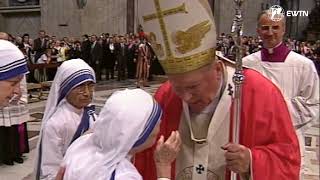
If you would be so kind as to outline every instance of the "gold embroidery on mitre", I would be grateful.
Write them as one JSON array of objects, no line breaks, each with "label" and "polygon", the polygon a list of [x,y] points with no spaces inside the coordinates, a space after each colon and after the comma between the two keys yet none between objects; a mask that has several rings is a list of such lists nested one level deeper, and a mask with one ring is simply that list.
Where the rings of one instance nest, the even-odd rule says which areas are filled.
[{"label": "gold embroidery on mitre", "polygon": [[157,42],[157,38],[155,34],[156,33],[150,32],[149,39],[150,42],[153,50],[154,50],[158,58],[159,58],[163,57],[165,53],[164,52],[163,46],[159,43]]},{"label": "gold embroidery on mitre", "polygon": [[172,38],[173,42],[178,46],[176,48],[179,53],[184,54],[189,52],[201,46],[201,41],[210,30],[211,29],[211,25],[209,20],[207,20],[193,26],[185,31],[176,31],[178,32],[171,34],[173,35]]},{"label": "gold embroidery on mitre", "polygon": [[215,50],[216,49],[213,48],[206,50],[196,53],[192,55],[179,58],[177,57],[167,57],[166,59],[162,60],[159,61],[162,66],[167,74],[179,74],[189,72],[198,69],[215,61]]},{"label": "gold embroidery on mitre", "polygon": [[185,3],[181,4],[181,5],[170,9],[164,10],[162,10],[160,4],[160,0],[154,0],[155,5],[156,9],[156,13],[151,14],[143,16],[144,22],[146,22],[151,21],[156,19],[159,21],[160,27],[164,42],[165,51],[167,56],[171,57],[173,56],[172,53],[170,45],[167,31],[166,26],[164,20],[164,18],[168,16],[177,14],[182,13],[188,13],[186,9]]},{"label": "gold embroidery on mitre", "polygon": [[[175,56],[171,49],[171,44],[169,38],[168,32],[164,18],[181,13],[188,13],[186,10],[185,3],[179,6],[166,10],[162,10],[160,3],[160,0],[153,0],[155,7],[156,11],[154,14],[150,14],[143,17],[145,23],[154,20],[158,20],[163,40],[163,45],[166,57],[163,59],[159,58],[159,61],[165,70],[167,74],[176,74],[188,72],[198,69],[208,64],[212,63],[215,59],[215,49],[213,48],[202,51],[188,56],[182,57],[175,57]],[[208,31],[210,31],[211,26],[210,21],[205,21],[198,24],[188,29],[186,32],[190,31],[193,32],[193,29],[198,29],[198,27],[202,27],[198,31],[202,30],[202,34],[192,33],[192,40],[193,42],[195,37],[200,39],[198,43],[190,43],[193,45],[185,45],[185,43],[182,43],[180,48],[182,52],[184,48],[186,52],[187,52],[200,46],[202,39]],[[176,42],[182,42],[178,40],[181,35],[179,35]]]},{"label": "gold embroidery on mitre", "polygon": [[[186,9],[185,3],[181,4],[180,6],[173,8],[162,11],[162,15],[164,16],[168,16],[180,13],[186,13],[187,15],[188,11]],[[152,14],[144,16],[143,17],[144,22],[150,21],[158,18],[157,15],[157,13],[153,13],[155,14]]]}]

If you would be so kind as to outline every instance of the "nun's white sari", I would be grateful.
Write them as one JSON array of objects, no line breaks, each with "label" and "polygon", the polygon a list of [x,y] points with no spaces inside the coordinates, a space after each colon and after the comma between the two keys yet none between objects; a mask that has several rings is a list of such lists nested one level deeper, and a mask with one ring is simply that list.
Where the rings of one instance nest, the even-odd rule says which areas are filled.
[{"label": "nun's white sari", "polygon": [[36,179],[54,179],[58,171],[66,151],[70,144],[82,134],[92,126],[94,117],[94,106],[89,106],[82,109],[77,109],[67,102],[66,97],[71,90],[85,82],[95,82],[95,74],[91,67],[82,60],[80,59],[73,59],[65,62],[59,67],[51,88],[50,91],[42,123],[41,133],[38,148],[38,155],[36,165]]},{"label": "nun's white sari", "polygon": [[131,149],[144,143],[148,138],[156,125],[160,120],[162,111],[158,103],[154,101],[153,97],[141,89],[129,90],[119,91],[115,93],[108,99],[101,112],[97,120],[93,129],[93,133],[85,135],[77,139],[68,149],[64,159],[64,166],[66,166],[66,171],[64,176],[64,180],[86,180],[90,179],[99,180],[108,180],[112,179],[119,180],[142,180],[142,178],[134,166],[130,161],[128,154]]}]

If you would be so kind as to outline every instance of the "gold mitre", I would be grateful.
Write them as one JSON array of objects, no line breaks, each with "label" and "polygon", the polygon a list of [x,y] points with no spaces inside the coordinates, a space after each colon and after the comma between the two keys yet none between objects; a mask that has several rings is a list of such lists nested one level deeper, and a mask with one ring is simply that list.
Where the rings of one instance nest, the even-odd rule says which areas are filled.
[{"label": "gold mitre", "polygon": [[145,32],[149,32],[148,39],[160,62],[167,74],[179,74],[195,70],[211,63],[215,58],[216,36],[216,29],[211,9],[207,0],[139,0],[139,20]]}]

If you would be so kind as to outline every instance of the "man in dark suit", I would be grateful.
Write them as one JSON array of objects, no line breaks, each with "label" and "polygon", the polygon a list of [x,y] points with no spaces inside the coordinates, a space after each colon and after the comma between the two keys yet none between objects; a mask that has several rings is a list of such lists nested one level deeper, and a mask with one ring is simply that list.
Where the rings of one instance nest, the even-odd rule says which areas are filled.
[{"label": "man in dark suit", "polygon": [[101,66],[103,58],[103,51],[102,44],[99,43],[96,35],[92,35],[91,38],[92,42],[91,47],[90,59],[89,64],[95,70],[96,74],[96,78],[99,82],[101,79],[101,71],[102,67]]},{"label": "man in dark suit", "polygon": [[110,37],[108,42],[105,47],[104,50],[106,53],[106,59],[104,60],[106,65],[107,72],[106,73],[106,80],[110,80],[109,79],[111,75],[111,79],[114,79],[114,69],[116,58],[117,58],[116,55],[115,47],[116,45],[114,42],[114,38],[112,37]]},{"label": "man in dark suit", "polygon": [[91,47],[91,42],[89,41],[89,37],[86,33],[84,36],[83,34],[83,41],[81,45],[81,56],[83,60],[89,64],[90,59]]},{"label": "man in dark suit", "polygon": [[40,58],[42,54],[44,54],[49,45],[49,41],[45,38],[46,34],[47,33],[43,30],[40,30],[39,33],[39,38],[35,39],[34,42],[33,49],[35,52],[35,62],[36,64],[39,58]]},{"label": "man in dark suit", "polygon": [[128,47],[125,43],[125,40],[123,36],[120,37],[120,42],[116,44],[117,58],[117,65],[118,75],[117,79],[118,81],[127,79],[126,78],[126,74],[127,60]]}]

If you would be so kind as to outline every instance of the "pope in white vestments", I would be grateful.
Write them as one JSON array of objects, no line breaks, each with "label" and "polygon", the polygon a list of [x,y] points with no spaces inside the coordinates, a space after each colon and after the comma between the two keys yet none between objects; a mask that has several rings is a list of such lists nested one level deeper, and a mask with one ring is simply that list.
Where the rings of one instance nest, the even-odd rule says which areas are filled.
[{"label": "pope in white vestments", "polygon": [[74,59],[65,62],[59,67],[51,88],[45,110],[44,117],[42,121],[42,125],[40,139],[38,149],[38,156],[36,166],[36,179],[54,179],[57,173],[64,156],[71,143],[80,136],[92,126],[95,118],[94,111],[94,106],[88,106],[92,102],[94,86],[96,81],[93,69],[81,59]]},{"label": "pope in white vestments", "polygon": [[[216,57],[216,30],[212,11],[207,0],[140,0],[139,7],[141,25],[145,31],[154,33],[155,37],[151,43],[158,58],[168,77],[168,82],[162,84],[155,94],[155,98],[163,109],[164,114],[161,123],[160,132],[166,139],[172,131],[178,130],[181,135],[182,145],[176,160],[172,165],[171,174],[171,179],[182,180],[230,180],[230,171],[237,172],[240,176],[256,180],[269,180],[273,179],[290,180],[296,179],[299,173],[300,157],[298,143],[288,110],[280,91],[273,83],[256,71],[244,68],[243,72],[245,79],[242,85],[241,99],[239,144],[233,144],[231,149],[228,142],[232,142],[233,107],[235,99],[235,88],[232,78],[236,68],[227,61]],[[157,179],[155,163],[152,158],[154,148],[151,148],[135,156],[135,164],[145,180],[153,180]]]}]

